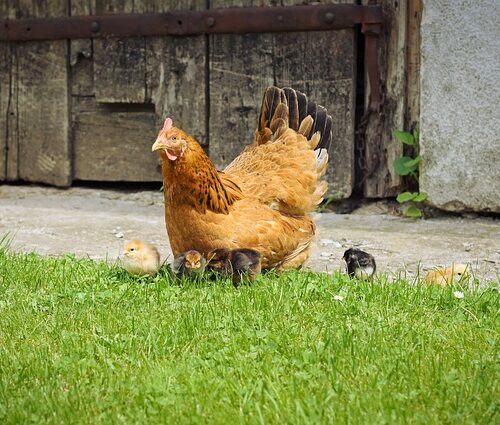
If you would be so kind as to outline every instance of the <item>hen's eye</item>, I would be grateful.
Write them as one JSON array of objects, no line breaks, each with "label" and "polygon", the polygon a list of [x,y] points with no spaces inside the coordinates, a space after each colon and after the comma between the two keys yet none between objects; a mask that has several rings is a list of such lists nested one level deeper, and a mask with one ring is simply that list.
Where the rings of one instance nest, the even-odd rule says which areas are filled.
[{"label": "hen's eye", "polygon": [[176,140],[178,138],[176,136],[172,136],[172,140]]}]

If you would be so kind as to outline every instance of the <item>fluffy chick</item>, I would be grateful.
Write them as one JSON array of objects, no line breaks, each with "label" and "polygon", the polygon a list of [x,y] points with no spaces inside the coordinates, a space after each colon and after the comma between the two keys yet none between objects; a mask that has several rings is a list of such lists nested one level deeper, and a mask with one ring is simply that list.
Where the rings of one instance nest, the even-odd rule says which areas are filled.
[{"label": "fluffy chick", "polygon": [[344,252],[342,259],[346,262],[348,275],[352,278],[354,276],[360,279],[366,279],[371,278],[374,274],[376,270],[376,265],[374,257],[370,254],[358,249],[354,248],[350,248]]},{"label": "fluffy chick", "polygon": [[244,280],[249,282],[253,282],[258,274],[260,274],[262,258],[261,254],[257,250],[246,248],[240,248],[231,250],[224,248],[220,248],[212,251],[209,255],[209,267],[213,270],[225,275],[231,276],[233,284],[237,286]]},{"label": "fluffy chick", "polygon": [[122,261],[123,267],[130,273],[136,275],[155,275],[158,271],[160,267],[160,256],[156,247],[149,243],[138,239],[134,239],[125,243]]},{"label": "fluffy chick", "polygon": [[461,280],[465,280],[469,278],[469,266],[464,264],[453,264],[449,267],[445,268],[438,268],[431,271],[426,274],[425,279],[426,284],[437,284],[444,287],[455,282],[459,282]]},{"label": "fluffy chick", "polygon": [[201,275],[204,271],[207,263],[205,258],[201,254],[201,253],[195,250],[190,250],[177,255],[174,257],[173,268],[174,273],[178,275],[192,277]]}]

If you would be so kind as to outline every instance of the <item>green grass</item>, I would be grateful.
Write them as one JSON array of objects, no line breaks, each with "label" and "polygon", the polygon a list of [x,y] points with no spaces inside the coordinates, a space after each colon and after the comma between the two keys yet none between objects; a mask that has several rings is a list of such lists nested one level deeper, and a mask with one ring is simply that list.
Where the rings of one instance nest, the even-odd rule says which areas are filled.
[{"label": "green grass", "polygon": [[[59,259],[43,258],[34,254],[12,254],[0,249],[0,424],[36,423],[163,423],[249,423],[290,424],[321,423],[378,424],[498,423],[499,380],[499,293],[494,289],[466,290],[463,300],[453,297],[454,288],[430,288],[384,277],[372,284],[351,281],[341,274],[330,275],[302,272],[262,276],[254,286],[234,289],[229,282],[173,282],[164,275],[151,279],[137,279],[112,266],[69,256]],[[333,299],[341,293],[343,300]]]}]

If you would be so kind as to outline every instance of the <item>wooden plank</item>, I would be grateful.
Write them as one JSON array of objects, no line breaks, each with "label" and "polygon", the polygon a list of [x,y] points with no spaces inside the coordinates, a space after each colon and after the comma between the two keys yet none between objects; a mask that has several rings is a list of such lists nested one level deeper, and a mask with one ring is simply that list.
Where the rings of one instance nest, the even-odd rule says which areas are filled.
[{"label": "wooden plank", "polygon": [[[106,76],[110,97],[105,97],[99,83],[100,71],[91,72],[93,68],[101,66],[104,60],[99,51],[104,52],[103,46],[107,49],[112,44],[97,46],[94,41],[93,56],[84,40],[78,45],[72,44],[71,56],[73,108],[72,112],[75,180],[125,181],[162,181],[158,157],[151,152],[151,146],[166,114],[173,116],[176,124],[184,128],[204,143],[205,139],[205,69],[206,41],[204,36],[187,38],[154,37],[146,39],[145,49],[146,61],[145,81],[141,79],[141,97],[134,96],[135,91],[125,83],[123,78],[112,81],[111,73]],[[173,9],[196,9],[200,2],[171,1],[166,4],[160,0],[147,2],[121,3],[114,0],[98,3],[100,9],[92,2],[77,10],[72,8],[72,14],[148,12],[161,12]],[[105,61],[117,64],[121,60],[128,61],[127,52],[122,53],[126,56],[113,55]],[[127,42],[126,49],[137,47]],[[137,64],[128,63],[132,69]],[[134,104],[138,100],[142,104]]]},{"label": "wooden plank", "polygon": [[156,135],[156,119],[153,107],[147,108],[131,105],[104,105],[97,103],[91,98],[75,97],[73,101],[74,167],[74,179],[79,180],[118,181],[135,181],[140,182],[161,181],[161,167],[158,155],[150,151]]},{"label": "wooden plank", "polygon": [[[11,61],[9,105],[9,119],[7,147],[7,179],[47,183],[66,187],[71,181],[70,155],[68,135],[68,106],[67,41],[51,41],[49,42],[29,42],[16,44],[11,51]],[[20,18],[65,16],[67,12],[67,2],[63,0],[44,2],[12,0],[4,10],[10,17]]]},{"label": "wooden plank", "polygon": [[408,8],[407,39],[407,85],[406,94],[407,102],[406,129],[411,131],[419,124],[420,110],[420,63],[421,51],[420,47],[421,43],[420,27],[421,23],[423,5],[421,0],[409,0]]},{"label": "wooden plank", "polygon": [[[151,37],[147,39],[146,50],[146,101],[155,103],[157,130],[161,127],[166,116],[172,117],[175,125],[182,128],[194,137],[204,146],[207,142],[206,119],[207,111],[206,82],[207,36],[177,37]],[[205,10],[205,2],[197,0],[173,0],[166,2],[155,0],[148,5],[148,12],[165,12],[169,10]]]},{"label": "wooden plank", "polygon": [[[70,67],[71,95],[75,96],[94,96],[94,77],[93,54],[93,45],[91,39],[72,39],[70,42]],[[72,1],[70,12],[71,16],[85,16],[95,14],[95,0],[90,0],[84,2],[76,1]]]},{"label": "wooden plank", "polygon": [[9,102],[11,97],[10,90],[10,80],[11,60],[10,47],[9,43],[0,43],[0,181],[4,181],[7,177],[7,143],[9,136],[8,119],[9,121]]},{"label": "wooden plank", "polygon": [[[356,61],[354,28],[338,31],[290,33],[274,34],[273,39],[273,48],[274,58],[273,69],[277,86],[289,86],[302,91],[312,100],[326,107],[333,120],[332,133],[333,131],[332,143],[329,153],[330,157],[327,178],[329,185],[329,194],[333,194],[336,198],[346,198],[351,195],[354,181],[354,132]],[[356,3],[352,0],[335,0],[326,3]],[[283,5],[295,5],[295,0],[286,0]]]},{"label": "wooden plank", "polygon": [[59,186],[68,186],[71,182],[71,176],[68,121],[69,121],[67,60],[67,41],[54,41],[52,42],[35,42],[25,43],[17,46],[19,89],[18,107],[19,137],[19,178],[26,181],[47,183]]},{"label": "wooden plank", "polygon": [[[131,38],[97,39],[93,41],[94,50],[94,76],[96,100],[100,102],[119,103],[144,103],[146,99],[146,39],[142,37],[135,37]],[[109,0],[101,2],[96,2],[95,13],[101,15],[120,13],[140,13],[145,12],[145,1],[137,0]]]},{"label": "wooden plank", "polygon": [[[396,174],[392,162],[403,154],[403,145],[393,137],[394,130],[403,130],[405,125],[406,93],[406,34],[407,12],[407,0],[396,2],[389,0],[381,0],[377,2],[382,6],[385,19],[385,23],[380,43],[379,65],[384,89],[384,101],[381,114],[371,114],[365,133],[365,146],[364,155],[365,159],[364,182],[364,196],[371,198],[387,197],[397,195],[401,188],[401,178]],[[368,95],[365,106],[368,107]],[[363,0],[364,5],[369,0]]]},{"label": "wooden plank", "polygon": [[146,40],[143,36],[134,38],[120,39],[94,39],[94,71],[95,93],[96,98],[99,102],[120,103],[144,103],[146,100]]},{"label": "wooden plank", "polygon": [[[17,79],[12,75],[17,68],[15,65],[17,58],[15,54],[15,45],[12,43],[2,42],[0,45],[0,181],[7,180],[17,180],[18,173],[17,168],[17,121],[15,113],[17,101],[17,89],[16,91]],[[0,2],[0,18],[11,19],[15,17],[15,10],[6,2]]]},{"label": "wooden plank", "polygon": [[[334,119],[333,142],[330,153],[331,161],[327,178],[330,183],[330,193],[335,193],[336,197],[349,197],[352,191],[354,162],[354,106],[355,92],[354,87],[355,75],[354,30],[329,32],[235,35],[210,35],[210,155],[219,168],[225,166],[242,151],[245,145],[252,141],[264,88],[269,85],[290,86],[305,92],[310,98],[326,107]],[[262,1],[213,1],[211,7],[262,6]],[[294,1],[285,1],[282,5],[293,5]],[[344,0],[331,3],[349,3],[354,1]],[[264,6],[273,4],[264,1]]]},{"label": "wooden plank", "polygon": [[[209,36],[209,136],[209,148],[210,156],[218,168],[222,168],[231,162],[243,149],[248,144],[252,142],[257,123],[263,92],[266,87],[274,84],[272,34],[215,34]],[[268,1],[254,0],[215,0],[211,2],[211,8],[270,5]]]}]

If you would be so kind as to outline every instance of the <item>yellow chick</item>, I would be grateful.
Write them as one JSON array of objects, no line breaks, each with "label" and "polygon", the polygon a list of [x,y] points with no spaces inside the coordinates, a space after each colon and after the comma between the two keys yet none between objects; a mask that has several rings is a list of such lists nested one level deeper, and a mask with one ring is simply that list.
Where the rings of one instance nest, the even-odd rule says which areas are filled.
[{"label": "yellow chick", "polygon": [[428,284],[437,284],[444,287],[455,282],[459,282],[461,280],[468,279],[469,275],[469,266],[464,264],[453,264],[449,267],[445,268],[438,268],[427,273],[425,277],[425,282]]},{"label": "yellow chick", "polygon": [[160,267],[160,256],[157,248],[153,245],[147,242],[135,239],[127,242],[125,244],[122,261],[123,267],[130,273],[136,275],[155,275],[158,271]]}]

